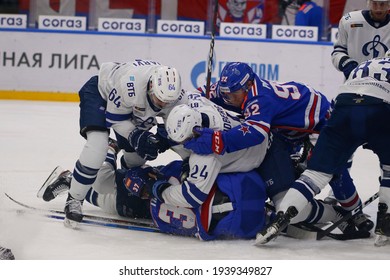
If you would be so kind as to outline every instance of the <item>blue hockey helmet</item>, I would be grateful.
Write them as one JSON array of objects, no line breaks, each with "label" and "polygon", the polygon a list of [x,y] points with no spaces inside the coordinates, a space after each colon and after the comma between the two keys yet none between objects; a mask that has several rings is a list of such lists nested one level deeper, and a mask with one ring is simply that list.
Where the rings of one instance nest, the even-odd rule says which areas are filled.
[{"label": "blue hockey helmet", "polygon": [[226,64],[221,73],[219,83],[219,87],[222,93],[229,93],[234,92],[242,88],[247,89],[247,81],[254,79],[254,73],[252,69],[248,64],[240,62],[233,62]]}]

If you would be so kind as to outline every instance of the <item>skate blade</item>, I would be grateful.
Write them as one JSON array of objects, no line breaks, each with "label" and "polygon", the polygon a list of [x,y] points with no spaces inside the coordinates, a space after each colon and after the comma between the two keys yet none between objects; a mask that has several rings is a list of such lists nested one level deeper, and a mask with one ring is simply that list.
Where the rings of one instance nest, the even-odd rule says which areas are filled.
[{"label": "skate blade", "polygon": [[75,229],[77,229],[78,228],[79,222],[78,222],[68,219],[65,217],[64,222],[64,226],[68,228]]},{"label": "skate blade", "polygon": [[385,246],[385,245],[389,243],[389,238],[387,236],[381,235],[377,235],[375,239],[374,245],[377,247]]},{"label": "skate blade", "polygon": [[275,239],[278,235],[278,230],[274,227],[272,226],[265,231],[266,232],[261,232],[256,235],[256,239],[254,245],[257,246],[261,246]]},{"label": "skate blade", "polygon": [[37,195],[38,198],[43,198],[43,195],[48,185],[49,186],[64,170],[61,166],[57,166],[51,173],[41,187],[38,192]]}]

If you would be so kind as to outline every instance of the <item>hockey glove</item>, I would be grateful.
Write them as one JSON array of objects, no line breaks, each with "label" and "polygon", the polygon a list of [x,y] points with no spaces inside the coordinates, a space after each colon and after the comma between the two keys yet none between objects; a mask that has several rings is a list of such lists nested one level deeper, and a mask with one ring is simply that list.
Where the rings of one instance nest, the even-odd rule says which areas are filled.
[{"label": "hockey glove", "polygon": [[185,148],[193,151],[194,153],[202,155],[206,155],[214,153],[219,154],[224,154],[225,150],[223,136],[224,136],[222,131],[215,131],[209,128],[203,128],[195,127],[194,130],[195,137],[183,144]]},{"label": "hockey glove", "polygon": [[352,71],[358,66],[358,62],[355,61],[349,58],[347,59],[345,59],[340,62],[341,66],[340,68],[344,74],[344,75],[347,80],[349,76]]},{"label": "hockey glove", "polygon": [[138,167],[132,168],[128,170],[124,179],[124,184],[126,188],[131,194],[139,197],[143,199],[149,199],[154,196],[162,201],[161,194],[165,188],[162,188],[166,183],[169,187],[171,185],[165,181],[165,176],[155,169],[149,166],[147,167]]},{"label": "hockey glove", "polygon": [[165,152],[167,150],[172,146],[176,145],[176,143],[170,140],[169,140],[167,132],[164,125],[162,124],[158,124],[157,128],[157,132],[155,136],[156,140],[157,138],[157,142],[156,144],[158,147],[158,152],[161,153]]},{"label": "hockey glove", "polygon": [[157,158],[159,148],[156,144],[158,141],[153,133],[143,130],[137,128],[131,132],[128,138],[130,144],[137,154],[145,160],[153,160]]}]

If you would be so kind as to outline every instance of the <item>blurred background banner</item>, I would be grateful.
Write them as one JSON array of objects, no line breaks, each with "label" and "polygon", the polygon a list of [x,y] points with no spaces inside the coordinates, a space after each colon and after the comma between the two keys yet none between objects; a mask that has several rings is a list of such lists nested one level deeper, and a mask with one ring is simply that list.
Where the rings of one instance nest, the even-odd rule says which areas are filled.
[{"label": "blurred background banner", "polygon": [[[28,27],[37,28],[38,19],[40,15],[83,16],[88,20],[88,30],[97,30],[99,18],[122,18],[145,19],[147,26],[147,32],[156,33],[157,29],[157,23],[159,19],[167,20],[200,21],[204,22],[206,34],[210,34],[212,25],[214,0],[113,0],[0,0],[0,13],[24,14],[28,16]],[[217,33],[222,22],[234,23],[295,25],[295,18],[301,6],[301,0],[218,0]],[[366,8],[366,0],[311,0],[321,8],[322,14],[321,20],[320,40],[330,40],[330,28],[337,26],[342,15],[347,12]]]},{"label": "blurred background banner", "polygon": [[[0,75],[0,90],[59,92],[74,93],[78,91],[81,85],[93,75],[97,74],[101,63],[109,61],[123,62],[138,59],[152,59],[164,64],[177,67],[181,73],[184,88],[190,90],[204,84],[206,79],[206,64],[210,42],[208,37],[197,37],[157,35],[126,35],[97,33],[29,31],[0,31],[0,71],[6,75]],[[332,51],[331,43],[316,44],[291,42],[291,43],[269,40],[261,40],[217,38],[215,45],[215,62],[211,80],[215,82],[226,62],[235,61],[247,62],[261,78],[283,82],[292,80],[306,82],[330,97],[336,94],[337,86],[342,83],[342,77],[331,64],[330,55]]]},{"label": "blurred background banner", "polygon": [[[210,37],[213,24],[215,0],[25,0],[0,0],[0,71],[6,75],[0,75],[0,98],[15,98],[23,91],[29,91],[36,95],[41,92],[50,93],[44,97],[51,99],[54,93],[76,94],[80,86],[91,76],[97,74],[101,63],[109,61],[123,62],[138,58],[156,60],[164,64],[175,66],[181,71],[184,87],[189,90],[204,84],[206,79],[206,63],[210,46]],[[366,0],[312,0],[321,11],[316,24],[301,26],[297,20],[303,0],[219,0],[217,9],[215,52],[212,76],[212,81],[216,81],[223,67],[227,62],[236,61],[248,62],[261,78],[282,82],[293,80],[308,83],[331,98],[336,95],[338,85],[343,82],[342,75],[332,66],[330,57],[337,34],[338,23],[343,14],[349,11],[366,8]]]}]

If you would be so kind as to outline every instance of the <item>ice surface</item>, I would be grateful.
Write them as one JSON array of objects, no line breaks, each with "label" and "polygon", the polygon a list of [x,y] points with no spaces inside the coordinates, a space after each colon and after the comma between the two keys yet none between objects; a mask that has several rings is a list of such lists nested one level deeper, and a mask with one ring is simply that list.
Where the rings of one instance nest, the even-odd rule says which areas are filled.
[{"label": "ice surface", "polygon": [[[1,100],[0,106],[0,244],[12,248],[17,259],[22,260],[149,260],[153,259],[176,260],[205,260],[209,259],[228,260],[382,260],[390,260],[390,246],[379,248],[373,246],[374,239],[341,241],[326,239],[320,241],[310,240],[298,240],[281,236],[269,244],[260,248],[253,246],[253,240],[219,241],[203,242],[196,239],[159,234],[83,225],[76,231],[64,227],[61,221],[52,220],[36,215],[15,213],[20,207],[8,200],[3,194],[5,192],[25,203],[38,207],[62,210],[64,205],[65,197],[60,197],[48,203],[36,197],[36,192],[55,166],[60,165],[67,169],[72,169],[84,143],[84,139],[78,133],[79,108],[77,103],[12,101]],[[358,149],[351,172],[363,201],[378,190],[379,167],[376,157],[371,151]],[[151,164],[165,163],[177,158],[175,154],[168,152]],[[102,215],[101,210],[85,203],[84,211],[89,214]],[[375,221],[377,201],[364,209]],[[322,197],[328,192],[326,188]]]}]

